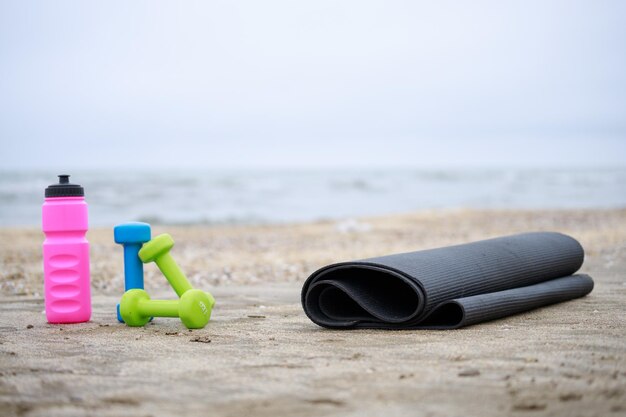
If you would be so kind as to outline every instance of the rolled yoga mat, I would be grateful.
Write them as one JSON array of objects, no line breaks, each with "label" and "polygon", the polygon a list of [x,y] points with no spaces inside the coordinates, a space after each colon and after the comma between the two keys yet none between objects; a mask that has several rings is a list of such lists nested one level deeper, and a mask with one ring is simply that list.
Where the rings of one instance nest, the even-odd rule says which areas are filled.
[{"label": "rolled yoga mat", "polygon": [[302,291],[302,305],[308,317],[320,326],[339,329],[358,328],[415,329],[452,329],[499,318],[547,305],[584,296],[593,290],[593,280],[585,274],[573,275],[583,264],[584,250],[578,241],[566,235],[550,232],[537,232],[498,238],[460,245],[334,264],[322,268],[312,274],[305,282]]}]

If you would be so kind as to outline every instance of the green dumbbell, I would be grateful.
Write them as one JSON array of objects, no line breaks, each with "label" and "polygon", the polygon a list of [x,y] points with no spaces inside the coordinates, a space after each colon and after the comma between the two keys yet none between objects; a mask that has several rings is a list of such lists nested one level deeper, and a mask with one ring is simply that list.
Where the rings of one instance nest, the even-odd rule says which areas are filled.
[{"label": "green dumbbell", "polygon": [[197,329],[204,328],[210,319],[212,309],[215,301],[211,295],[200,290],[196,290],[192,289],[184,293],[182,297],[178,300],[151,300],[147,292],[141,289],[132,289],[125,292],[120,303],[120,313],[122,318],[127,325],[135,327],[143,326],[150,321],[150,317],[179,317],[185,326],[190,329]]},{"label": "green dumbbell", "polygon": [[172,237],[168,234],[160,234],[143,245],[138,254],[143,263],[155,262],[170,284],[179,297],[193,288],[182,271],[178,266],[172,257],[169,252],[174,245]]}]

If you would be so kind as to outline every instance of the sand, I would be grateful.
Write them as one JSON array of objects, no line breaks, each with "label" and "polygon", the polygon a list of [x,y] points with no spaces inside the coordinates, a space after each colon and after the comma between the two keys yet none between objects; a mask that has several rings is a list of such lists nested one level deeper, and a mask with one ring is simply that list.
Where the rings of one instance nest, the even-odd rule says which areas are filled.
[{"label": "sand", "polygon": [[[123,287],[121,248],[112,242],[112,229],[92,230],[88,236],[92,246],[93,316],[91,322],[74,325],[49,325],[43,314],[40,230],[0,229],[0,415],[57,416],[91,415],[106,416],[156,416],[165,415],[266,416],[285,415],[486,416],[519,415],[616,416],[626,414],[626,210],[595,210],[591,211],[438,211],[349,221],[261,227],[240,226],[154,227],[154,234],[169,231],[177,242],[172,254],[197,287],[212,291],[218,301],[211,323],[203,330],[187,331],[177,319],[156,319],[144,328],[128,328],[115,320],[114,308]],[[588,253],[582,271],[593,276],[597,286],[588,297],[456,331],[332,331],[319,328],[306,318],[299,303],[299,289],[310,272],[330,262],[440,246],[531,230],[556,230],[578,237]],[[173,298],[174,294],[154,265],[146,266],[146,287],[154,297]]]}]

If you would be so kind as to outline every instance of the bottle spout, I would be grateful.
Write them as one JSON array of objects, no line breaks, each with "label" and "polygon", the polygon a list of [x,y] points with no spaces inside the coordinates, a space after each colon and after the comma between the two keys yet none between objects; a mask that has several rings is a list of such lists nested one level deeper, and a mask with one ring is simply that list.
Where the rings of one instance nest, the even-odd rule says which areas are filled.
[{"label": "bottle spout", "polygon": [[84,197],[84,191],[83,187],[77,184],[72,184],[69,179],[71,175],[67,174],[58,175],[59,180],[57,184],[53,184],[47,187],[45,191],[45,198],[58,197]]}]

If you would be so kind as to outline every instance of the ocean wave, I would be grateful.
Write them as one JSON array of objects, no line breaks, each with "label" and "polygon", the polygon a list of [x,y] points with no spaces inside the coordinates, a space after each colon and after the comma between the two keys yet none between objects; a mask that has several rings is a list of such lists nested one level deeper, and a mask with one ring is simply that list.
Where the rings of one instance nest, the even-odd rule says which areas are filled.
[{"label": "ocean wave", "polygon": [[[141,220],[156,224],[248,224],[283,223],[345,218],[441,208],[528,208],[547,209],[570,208],[609,208],[626,207],[626,168],[610,169],[500,169],[407,170],[397,169],[356,170],[260,171],[205,172],[165,171],[136,173],[115,171],[73,172],[72,179],[84,186],[90,210],[90,224],[98,226],[107,226],[130,220]],[[56,180],[56,172],[5,171],[0,176],[0,226],[39,226],[44,188]]]}]

